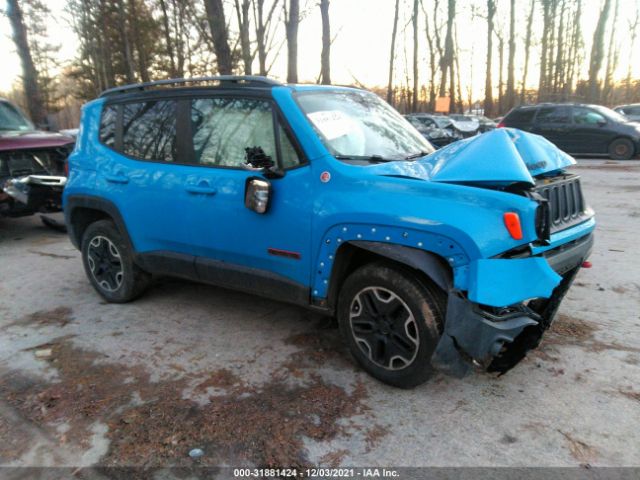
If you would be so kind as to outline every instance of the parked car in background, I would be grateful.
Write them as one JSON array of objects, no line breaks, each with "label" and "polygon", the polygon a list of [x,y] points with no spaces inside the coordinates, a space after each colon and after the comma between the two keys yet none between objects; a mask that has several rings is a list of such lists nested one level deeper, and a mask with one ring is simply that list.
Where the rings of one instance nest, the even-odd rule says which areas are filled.
[{"label": "parked car in background", "polygon": [[511,129],[500,129],[454,143],[436,151],[410,123],[375,94],[354,88],[313,85],[284,85],[264,77],[226,76],[202,79],[170,80],[113,88],[83,107],[78,146],[69,158],[70,178],[64,193],[64,214],[71,242],[79,249],[89,283],[108,302],[123,303],[137,298],[150,284],[151,274],[166,274],[241,290],[295,304],[338,318],[341,333],[357,362],[375,378],[406,389],[426,381],[435,370],[461,377],[476,368],[505,373],[540,343],[570,285],[591,251],[596,220],[583,195],[579,177],[569,170],[576,161],[543,138]]},{"label": "parked car in background", "polygon": [[628,120],[636,122],[640,122],[640,103],[638,104],[634,104],[618,106],[613,109],[613,110],[627,118]]},{"label": "parked car in background", "polygon": [[497,127],[497,123],[490,119],[482,115],[471,114],[467,115],[467,116],[479,122],[479,129],[481,133],[493,130]]},{"label": "parked car in background", "polygon": [[454,126],[465,138],[476,135],[480,133],[480,122],[476,119],[470,116],[461,114],[449,114],[448,117],[452,122]]},{"label": "parked car in background", "polygon": [[640,125],[632,122],[620,114],[604,106],[585,104],[544,104],[516,107],[507,114],[498,126],[511,127],[542,135],[567,153],[576,154],[605,154],[616,160],[627,160],[640,152]]},{"label": "parked car in background", "polygon": [[409,114],[404,116],[435,148],[440,148],[462,138],[462,136],[451,130],[441,127],[431,115],[419,113]]},{"label": "parked car in background", "polygon": [[15,217],[29,215],[39,212],[47,213],[61,210],[61,195],[66,182],[66,160],[74,146],[74,139],[65,135],[37,130],[18,108],[6,100],[0,98],[0,216]]}]

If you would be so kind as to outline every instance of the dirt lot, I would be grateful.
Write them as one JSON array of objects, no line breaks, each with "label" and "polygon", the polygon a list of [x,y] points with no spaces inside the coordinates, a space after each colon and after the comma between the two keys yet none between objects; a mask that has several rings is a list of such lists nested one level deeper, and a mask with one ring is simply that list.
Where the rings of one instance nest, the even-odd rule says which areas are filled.
[{"label": "dirt lot", "polygon": [[336,329],[326,320],[299,308],[217,288],[169,279],[159,279],[144,297],[129,305],[107,305],[91,288],[82,269],[80,258],[65,236],[43,227],[37,217],[0,222],[0,465],[50,466],[190,466],[194,461],[187,453],[196,446],[204,451],[201,465],[500,466],[640,466],[640,256],[636,250],[640,231],[640,162],[581,161],[578,167],[589,203],[597,210],[599,223],[592,269],[582,270],[542,348],[504,377],[479,374],[460,380],[440,376],[410,392],[384,386],[358,370],[340,343]]}]

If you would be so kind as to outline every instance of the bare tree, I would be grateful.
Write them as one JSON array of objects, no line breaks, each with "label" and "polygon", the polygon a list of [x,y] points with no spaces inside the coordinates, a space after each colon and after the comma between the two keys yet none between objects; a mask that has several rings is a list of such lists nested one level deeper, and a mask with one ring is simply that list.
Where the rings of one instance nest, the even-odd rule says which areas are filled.
[{"label": "bare tree", "polygon": [[486,65],[485,88],[484,115],[490,117],[493,115],[493,101],[492,68],[492,64],[493,42],[494,18],[496,10],[496,5],[495,0],[487,0],[487,50]]},{"label": "bare tree", "polygon": [[631,91],[632,75],[633,57],[636,52],[634,48],[636,42],[638,30],[640,26],[640,4],[636,4],[635,16],[633,20],[630,20],[628,24],[631,32],[631,36],[629,46],[628,67],[625,85],[625,101],[627,102],[631,101]]},{"label": "bare tree", "polygon": [[617,24],[619,4],[619,0],[615,0],[614,15],[610,27],[610,33],[607,52],[607,61],[605,71],[605,76],[602,100],[605,102],[609,102],[613,87],[613,74],[617,66],[619,59],[619,49],[615,43],[616,24]]},{"label": "bare tree", "polygon": [[249,15],[250,7],[250,0],[234,0],[234,4],[237,18],[239,33],[242,62],[245,75],[251,75],[253,58],[250,39],[250,19]]},{"label": "bare tree", "polygon": [[[455,109],[455,89],[454,66],[454,53],[453,30],[453,23],[455,16],[456,8],[456,4],[455,0],[448,0],[447,15],[447,23],[444,46],[444,53],[440,60],[441,79],[440,84],[439,95],[443,97],[446,93],[447,78],[449,78],[449,85],[450,107],[451,112]],[[447,75],[448,71],[449,77]]]},{"label": "bare tree", "polygon": [[394,104],[393,85],[394,64],[395,58],[395,46],[396,42],[397,28],[399,12],[399,0],[395,0],[395,7],[391,42],[389,64],[389,69],[387,91],[387,102],[392,105]]},{"label": "bare tree", "polygon": [[521,95],[521,103],[525,103],[526,86],[528,71],[529,64],[531,43],[532,29],[533,20],[535,8],[535,1],[531,0],[531,6],[529,14],[527,18],[527,22],[525,44],[525,58],[523,70],[522,84]]},{"label": "bare tree", "polygon": [[611,5],[611,0],[604,0],[604,4],[600,13],[594,34],[589,65],[588,88],[588,99],[592,102],[598,102],[600,95],[600,91],[599,74],[602,67],[604,56],[604,36]]},{"label": "bare tree", "polygon": [[550,0],[541,0],[543,8],[543,25],[541,45],[539,82],[538,91],[538,102],[542,101],[546,93],[547,85],[547,64],[549,40],[549,30],[548,26],[550,22],[550,18],[551,14],[550,9]]},{"label": "bare tree", "polygon": [[516,2],[515,0],[511,0],[510,5],[510,19],[509,26],[508,55],[507,77],[506,96],[505,110],[509,110],[515,105],[515,27],[515,12]]},{"label": "bare tree", "polygon": [[297,44],[298,30],[300,18],[299,0],[289,0],[289,7],[287,12],[286,0],[285,1],[284,5],[285,21],[285,28],[288,51],[287,74],[287,82],[292,83],[298,83],[297,53],[298,46]]},{"label": "bare tree", "polygon": [[267,64],[267,56],[272,47],[274,37],[273,36],[272,22],[274,13],[279,3],[279,0],[273,0],[269,9],[265,15],[265,0],[254,0],[253,5],[258,59],[260,75],[267,75],[269,71]]},{"label": "bare tree", "polygon": [[229,45],[229,38],[222,0],[203,0],[205,5],[207,19],[211,33],[214,49],[216,57],[219,74],[231,74],[233,69],[233,61],[231,49]]},{"label": "bare tree", "polygon": [[418,89],[419,83],[418,60],[418,39],[419,31],[418,27],[419,5],[419,0],[414,0],[413,5],[412,25],[413,27],[413,79],[412,102],[411,108],[413,111],[417,111],[418,103]]},{"label": "bare tree", "polygon": [[13,38],[22,66],[22,80],[28,112],[32,120],[37,124],[42,124],[46,122],[46,113],[44,107],[40,90],[38,86],[38,72],[34,64],[29,46],[27,33],[21,8],[18,0],[7,0],[7,15],[11,23],[13,34]]},{"label": "bare tree", "polygon": [[331,39],[330,30],[329,7],[329,0],[320,0],[319,8],[320,7],[322,23],[322,40],[321,63],[321,80],[322,84],[331,84],[330,65],[330,55]]}]

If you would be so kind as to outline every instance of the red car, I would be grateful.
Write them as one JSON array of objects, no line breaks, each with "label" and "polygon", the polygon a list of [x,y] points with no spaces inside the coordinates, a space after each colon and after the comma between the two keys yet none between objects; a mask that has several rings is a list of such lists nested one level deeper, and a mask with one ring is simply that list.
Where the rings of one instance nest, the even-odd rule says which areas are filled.
[{"label": "red car", "polygon": [[61,196],[66,180],[66,159],[73,149],[75,142],[73,138],[57,133],[38,131],[19,109],[6,100],[0,98],[0,216],[16,217],[30,215],[39,212],[47,213],[61,210]]}]

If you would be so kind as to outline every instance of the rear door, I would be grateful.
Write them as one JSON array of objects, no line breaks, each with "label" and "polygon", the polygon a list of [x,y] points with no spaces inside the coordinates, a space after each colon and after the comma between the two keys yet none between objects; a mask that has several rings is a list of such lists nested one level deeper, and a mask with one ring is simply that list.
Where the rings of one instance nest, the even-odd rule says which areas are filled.
[{"label": "rear door", "polygon": [[571,117],[571,110],[569,106],[561,105],[540,106],[534,122],[532,132],[543,136],[553,143],[561,149],[570,153],[573,146],[571,136],[573,129]]}]

